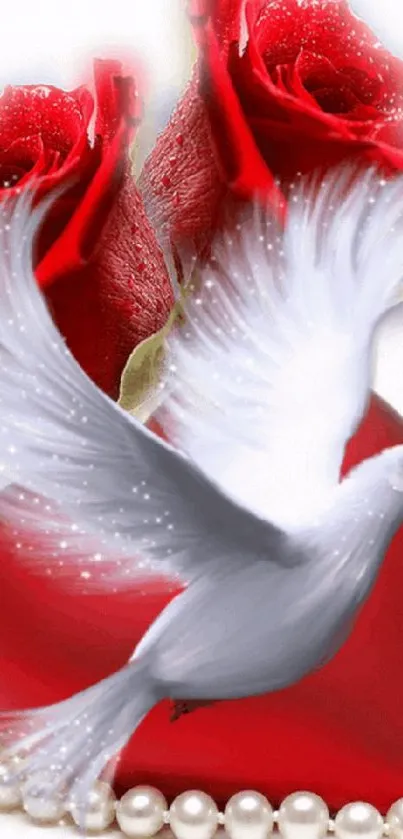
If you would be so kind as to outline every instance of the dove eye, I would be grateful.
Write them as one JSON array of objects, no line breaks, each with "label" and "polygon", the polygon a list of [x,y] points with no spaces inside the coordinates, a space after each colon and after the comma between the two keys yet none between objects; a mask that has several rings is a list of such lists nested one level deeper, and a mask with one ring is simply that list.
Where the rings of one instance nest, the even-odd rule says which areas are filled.
[{"label": "dove eye", "polygon": [[403,464],[401,469],[395,468],[389,478],[389,482],[393,490],[400,493],[403,493]]}]

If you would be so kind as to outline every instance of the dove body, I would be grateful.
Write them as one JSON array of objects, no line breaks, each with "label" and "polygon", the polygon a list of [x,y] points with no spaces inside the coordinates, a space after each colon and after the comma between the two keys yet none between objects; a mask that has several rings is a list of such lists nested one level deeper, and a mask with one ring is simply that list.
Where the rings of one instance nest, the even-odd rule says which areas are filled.
[{"label": "dove body", "polygon": [[12,525],[22,562],[43,564],[85,587],[98,586],[107,594],[155,574],[178,578],[186,585],[151,626],[125,667],[84,691],[57,705],[16,714],[2,714],[0,724],[9,755],[28,750],[27,763],[10,775],[27,774],[32,793],[46,797],[66,789],[84,814],[89,789],[108,762],[126,743],[151,708],[163,697],[185,700],[231,699],[278,690],[291,684],[323,664],[339,649],[373,584],[386,549],[403,516],[403,447],[396,447],[363,463],[339,482],[345,447],[365,411],[371,380],[371,356],[375,329],[401,287],[403,272],[403,207],[401,178],[387,185],[373,171],[353,182],[350,172],[338,171],[312,191],[304,184],[295,193],[284,232],[278,230],[269,211],[252,213],[216,244],[212,261],[204,270],[200,292],[186,300],[186,324],[170,333],[163,381],[153,401],[169,445],[101,393],[74,361],[52,321],[32,273],[32,240],[39,221],[18,204],[13,215],[6,205],[0,215],[0,398],[1,472],[7,483],[0,495],[0,515]]},{"label": "dove body", "polygon": [[[268,558],[259,562],[235,562],[231,570],[213,566],[208,578],[200,577],[170,603],[142,639],[131,660],[134,667],[138,658],[149,662],[150,677],[163,697],[185,700],[210,700],[238,698],[265,693],[287,687],[321,665],[336,653],[349,634],[358,609],[366,599],[375,581],[386,550],[403,518],[403,446],[396,446],[355,469],[341,487],[337,502],[332,501],[318,516],[298,528],[298,535],[291,535],[284,547],[285,567],[273,569]],[[313,569],[318,572],[313,586]]]}]

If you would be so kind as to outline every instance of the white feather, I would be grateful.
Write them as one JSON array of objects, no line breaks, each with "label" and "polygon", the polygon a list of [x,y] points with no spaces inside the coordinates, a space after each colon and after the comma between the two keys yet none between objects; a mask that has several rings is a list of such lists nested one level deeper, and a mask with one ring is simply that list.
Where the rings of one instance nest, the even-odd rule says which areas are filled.
[{"label": "white feather", "polygon": [[216,244],[196,295],[186,303],[187,325],[176,330],[169,340],[165,386],[168,396],[156,415],[171,440],[241,502],[284,526],[298,526],[323,504],[338,481],[345,445],[363,416],[371,384],[372,342],[375,327],[391,304],[403,277],[403,179],[387,183],[373,171],[359,177],[350,169],[334,172],[322,181],[296,184],[290,195],[290,206],[285,233],[280,232],[269,209],[264,213],[248,211],[235,229]]},{"label": "white feather", "polygon": [[[28,220],[25,200],[14,209],[12,205],[3,206],[0,216],[0,473],[10,487],[0,494],[0,513],[13,527],[15,542],[23,562],[44,564],[50,573],[74,570],[81,585],[126,586],[151,574],[162,574],[187,580],[200,573],[200,565],[228,556],[233,562],[252,537],[261,555],[284,536],[277,528],[241,509],[192,463],[130,416],[98,389],[78,366],[54,325],[32,273],[32,241],[41,217],[34,213]],[[240,529],[236,539],[231,527],[226,534],[221,525],[236,511]]]}]

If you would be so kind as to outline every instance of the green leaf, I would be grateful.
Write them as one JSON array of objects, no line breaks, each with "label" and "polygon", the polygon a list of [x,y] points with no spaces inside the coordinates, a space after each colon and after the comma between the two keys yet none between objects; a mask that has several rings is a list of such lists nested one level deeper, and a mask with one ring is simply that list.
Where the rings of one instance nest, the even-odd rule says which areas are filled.
[{"label": "green leaf", "polygon": [[129,412],[142,422],[146,422],[158,406],[158,385],[162,376],[164,358],[165,354],[164,347],[165,334],[162,330],[147,338],[137,346],[130,356],[123,371],[120,388],[119,405],[125,410]]},{"label": "green leaf", "polygon": [[164,327],[142,342],[136,347],[130,356],[123,371],[120,386],[119,405],[137,418],[140,422],[146,423],[158,406],[161,396],[159,388],[163,375],[165,356],[165,341],[175,323],[181,323],[184,319],[184,311],[183,306],[185,299],[189,292],[195,289],[193,280],[182,289],[181,294],[173,308]]}]

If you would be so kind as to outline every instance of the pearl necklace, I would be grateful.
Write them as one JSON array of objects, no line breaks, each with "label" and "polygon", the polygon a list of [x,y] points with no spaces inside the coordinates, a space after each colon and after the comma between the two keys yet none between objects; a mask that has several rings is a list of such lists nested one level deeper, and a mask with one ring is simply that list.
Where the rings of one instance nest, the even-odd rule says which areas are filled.
[{"label": "pearl necklace", "polygon": [[[384,835],[396,839],[403,839],[403,798],[392,805],[384,819],[376,808],[365,802],[348,803],[331,820],[327,805],[318,795],[308,792],[296,792],[285,798],[278,811],[274,810],[266,797],[255,791],[242,791],[231,797],[223,813],[219,811],[213,799],[201,791],[187,791],[178,796],[169,807],[161,792],[149,786],[138,786],[125,793],[118,801],[110,785],[98,780],[89,796],[85,827],[89,831],[103,832],[106,837],[110,828],[117,824],[123,837],[147,838],[155,836],[167,826],[176,839],[213,839],[214,835],[222,826],[230,839],[266,839],[274,831],[283,839],[323,839],[330,832],[338,839],[380,839]],[[3,764],[0,768],[0,811],[7,812],[21,808],[35,823],[68,825],[67,817],[77,824],[78,816],[73,806],[69,807],[61,798],[52,801],[35,798],[21,785],[7,785],[7,767]]]}]

